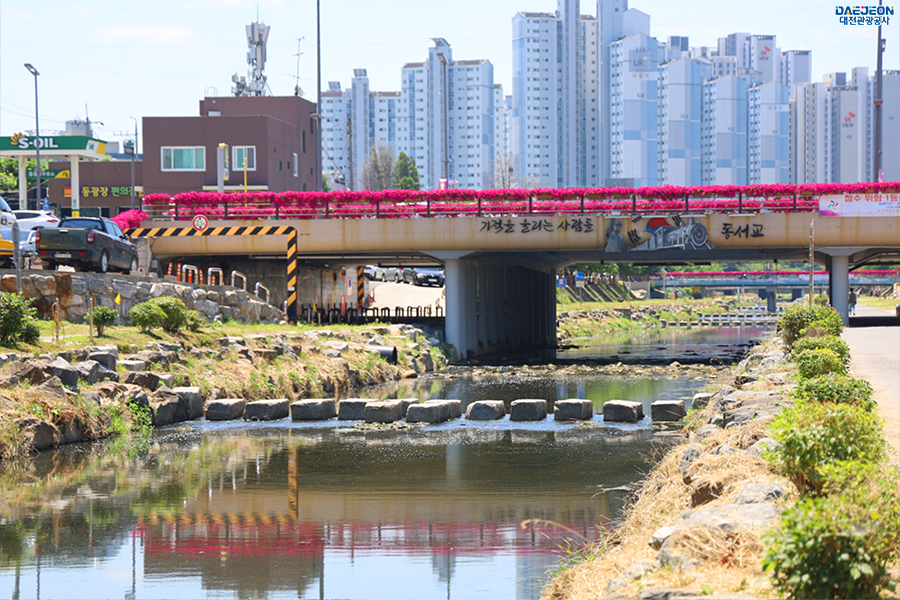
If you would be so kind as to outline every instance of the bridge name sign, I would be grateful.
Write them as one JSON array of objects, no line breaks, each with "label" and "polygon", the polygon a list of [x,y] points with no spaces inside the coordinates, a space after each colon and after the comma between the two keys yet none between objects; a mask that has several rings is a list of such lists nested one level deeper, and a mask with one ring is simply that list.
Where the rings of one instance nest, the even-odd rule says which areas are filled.
[{"label": "bridge name sign", "polygon": [[900,194],[856,194],[824,195],[819,198],[819,215],[825,217],[893,217],[900,216]]}]

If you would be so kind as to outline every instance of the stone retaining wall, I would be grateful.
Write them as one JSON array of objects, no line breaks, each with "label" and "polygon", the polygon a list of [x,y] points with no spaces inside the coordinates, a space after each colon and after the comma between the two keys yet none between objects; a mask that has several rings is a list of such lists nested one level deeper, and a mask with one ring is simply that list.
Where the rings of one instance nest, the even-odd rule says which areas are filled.
[{"label": "stone retaining wall", "polygon": [[[189,309],[197,310],[202,316],[210,320],[231,318],[242,322],[278,322],[286,319],[283,312],[243,290],[229,286],[200,286],[155,278],[105,274],[62,272],[25,271],[22,277],[22,291],[25,297],[31,299],[41,317],[50,317],[53,304],[59,302],[62,319],[74,322],[81,322],[87,313],[92,296],[96,306],[114,307],[126,321],[130,308],[151,298],[162,296],[172,296],[181,299]],[[10,292],[16,291],[16,277],[13,273],[0,276],[0,290]],[[121,295],[121,305],[116,305],[114,299]]]}]

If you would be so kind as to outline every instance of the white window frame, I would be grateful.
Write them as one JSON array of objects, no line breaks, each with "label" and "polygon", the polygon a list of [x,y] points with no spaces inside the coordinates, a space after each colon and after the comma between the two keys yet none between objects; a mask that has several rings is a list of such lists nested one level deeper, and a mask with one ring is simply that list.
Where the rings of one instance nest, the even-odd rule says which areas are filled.
[{"label": "white window frame", "polygon": [[298,164],[299,158],[297,153],[293,153],[293,176],[298,178],[299,174],[299,168]]},{"label": "white window frame", "polygon": [[252,168],[248,163],[247,171],[256,171],[256,146],[232,146],[232,169],[236,171],[242,171],[243,169],[242,161],[238,159],[238,151],[241,150],[245,151],[248,149],[252,149],[253,163]]},{"label": "white window frame", "polygon": [[[206,148],[203,146],[164,146],[160,148],[160,163],[161,171],[168,172],[204,172],[206,169]],[[203,164],[199,167],[189,168],[174,168],[174,156],[170,154],[172,167],[165,168],[165,155],[166,151],[179,150],[187,150],[185,149],[194,150],[194,162],[196,163],[197,150],[202,150]]]}]

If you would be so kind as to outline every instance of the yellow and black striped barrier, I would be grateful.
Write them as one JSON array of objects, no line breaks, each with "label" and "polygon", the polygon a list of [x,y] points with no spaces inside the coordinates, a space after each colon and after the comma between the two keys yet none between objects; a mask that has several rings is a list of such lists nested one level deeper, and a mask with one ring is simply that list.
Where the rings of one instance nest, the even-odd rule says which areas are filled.
[{"label": "yellow and black striped barrier", "polygon": [[136,228],[125,231],[132,237],[152,238],[161,237],[190,237],[280,235],[288,235],[287,248],[287,317],[289,322],[297,322],[298,278],[299,267],[298,260],[297,230],[290,226],[235,226],[233,227],[211,227],[204,230],[198,230],[192,227],[167,228],[163,227],[151,228]]},{"label": "yellow and black striped barrier", "polygon": [[364,266],[357,266],[357,310],[362,311],[365,306],[365,287]]}]

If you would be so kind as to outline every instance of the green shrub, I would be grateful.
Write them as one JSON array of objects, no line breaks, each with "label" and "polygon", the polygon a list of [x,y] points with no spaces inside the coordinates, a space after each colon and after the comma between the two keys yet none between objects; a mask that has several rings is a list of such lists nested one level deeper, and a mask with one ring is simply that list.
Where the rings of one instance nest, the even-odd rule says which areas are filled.
[{"label": "green shrub", "polygon": [[803,351],[811,349],[819,349],[823,348],[828,349],[835,353],[845,366],[849,366],[850,358],[850,353],[849,346],[841,338],[831,335],[816,337],[802,337],[795,342],[790,356],[791,360],[797,362],[797,356]]},{"label": "green shrub", "polygon": [[794,406],[783,410],[770,427],[771,435],[780,444],[766,455],[781,473],[794,483],[802,495],[821,495],[824,484],[820,470],[827,465],[847,461],[880,462],[885,456],[885,442],[881,433],[881,420],[865,409],[851,404],[816,403],[796,399]]},{"label": "green shrub", "polygon": [[832,307],[819,307],[793,306],[784,311],[778,325],[778,329],[788,349],[802,336],[801,332],[809,327],[813,323],[821,321],[823,323],[816,323],[817,328],[821,326],[831,335],[839,335],[843,328],[841,317]]},{"label": "green shrub", "polygon": [[160,327],[168,333],[176,333],[187,325],[188,311],[182,300],[173,297],[161,296],[146,301],[133,307],[129,313],[132,320],[136,325],[140,326],[143,332],[148,333],[155,327]]},{"label": "green shrub", "polygon": [[799,374],[801,378],[806,379],[814,378],[831,373],[846,374],[846,367],[837,354],[826,348],[804,350],[797,355],[796,362]]},{"label": "green shrub", "polygon": [[22,327],[20,334],[20,339],[25,342],[31,344],[37,343],[40,339],[41,331],[35,319],[29,318]]},{"label": "green shrub", "polygon": [[763,567],[772,574],[774,586],[787,598],[879,598],[885,590],[894,590],[886,568],[900,557],[900,496],[897,492],[899,482],[896,472],[877,465],[862,463],[842,463],[824,469],[832,493],[825,497],[801,499],[796,505],[784,512],[779,526],[763,538],[768,550],[763,560]]},{"label": "green shrub", "polygon": [[[93,325],[96,329],[98,336],[102,336],[104,329],[113,325],[117,322],[118,315],[116,311],[109,307],[100,306],[94,308],[92,317]],[[90,312],[87,319],[91,318]]]},{"label": "green shrub", "polygon": [[793,393],[794,398],[809,401],[822,403],[827,402],[855,405],[869,411],[875,410],[876,403],[872,398],[873,389],[867,381],[835,373],[830,373],[814,378],[805,380],[799,383]]},{"label": "green shrub", "polygon": [[199,332],[206,323],[206,321],[200,314],[200,313],[194,310],[187,310],[185,317],[185,328],[192,332]]},{"label": "green shrub", "polygon": [[35,310],[29,306],[28,302],[22,295],[14,293],[0,292],[0,343],[7,344],[15,343],[20,337],[26,325],[33,317]]}]

